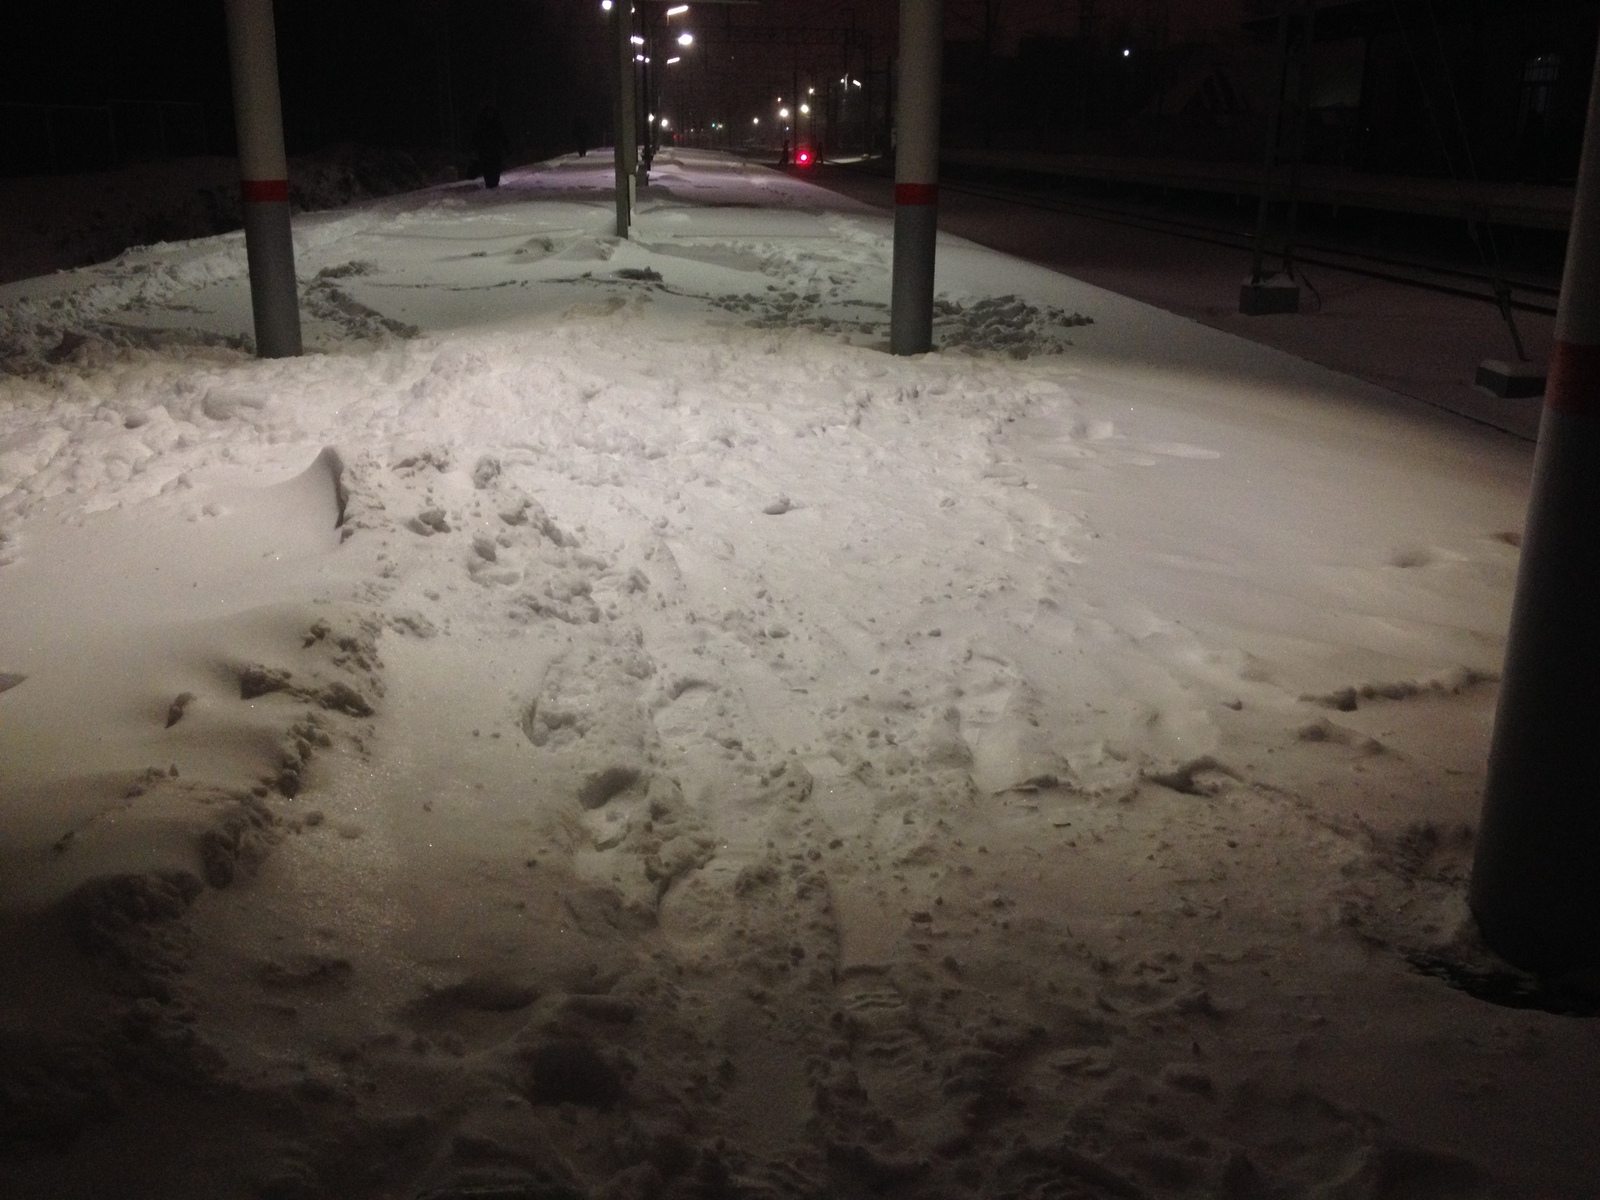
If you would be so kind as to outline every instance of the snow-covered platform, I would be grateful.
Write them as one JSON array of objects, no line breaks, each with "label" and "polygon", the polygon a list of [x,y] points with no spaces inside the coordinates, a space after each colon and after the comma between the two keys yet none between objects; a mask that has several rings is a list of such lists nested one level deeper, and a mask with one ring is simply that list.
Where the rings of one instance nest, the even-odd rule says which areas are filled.
[{"label": "snow-covered platform", "polygon": [[0,935],[0,1192],[36,1195],[271,1196],[1000,1196],[1580,1195],[1599,1174],[1593,1023],[1480,1001],[1415,966],[1488,990],[1517,984],[1475,945],[1462,900],[1530,463],[1526,445],[1297,360],[952,238],[940,242],[938,353],[906,360],[885,353],[890,226],[882,214],[734,159],[680,152],[660,162],[630,242],[612,238],[608,159],[568,159],[510,175],[497,193],[459,184],[297,221],[308,356],[260,363],[240,348],[249,305],[238,236],[132,251],[112,263],[0,289]]}]

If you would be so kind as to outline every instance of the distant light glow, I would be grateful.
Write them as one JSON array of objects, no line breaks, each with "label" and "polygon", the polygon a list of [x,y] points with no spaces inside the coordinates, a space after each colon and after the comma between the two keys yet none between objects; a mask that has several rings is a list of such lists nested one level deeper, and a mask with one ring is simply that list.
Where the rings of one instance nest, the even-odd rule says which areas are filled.
[{"label": "distant light glow", "polygon": [[786,107],[781,107],[778,111],[778,116],[783,119],[787,119],[790,115],[789,109]]},{"label": "distant light glow", "polygon": [[852,80],[852,85],[857,88],[861,88],[863,85],[861,80],[857,79],[858,80]]},{"label": "distant light glow", "polygon": [[811,165],[812,157],[810,151],[806,149],[800,149],[796,155],[796,164],[803,167]]},{"label": "distant light glow", "polygon": [[663,116],[659,120],[660,127],[664,129],[669,128],[669,120]]},{"label": "distant light glow", "polygon": [[613,7],[613,0],[601,0],[601,7],[603,11],[610,12]]},{"label": "distant light glow", "polygon": [[634,45],[641,46],[645,44],[645,39],[639,35],[635,34],[630,36],[630,40]]},{"label": "distant light glow", "polygon": [[689,12],[689,5],[684,4],[669,7],[666,11],[666,16],[671,17],[683,14]]},{"label": "distant light glow", "polygon": [[810,113],[810,105],[803,103],[799,107],[798,111],[803,115],[806,115]]},{"label": "distant light glow", "polygon": [[752,120],[753,125],[759,125],[759,117],[753,117]]},{"label": "distant light glow", "polygon": [[1122,56],[1126,58],[1131,56],[1131,48],[1124,48],[1122,51]]},{"label": "distant light glow", "polygon": [[688,32],[683,32],[676,38],[677,42],[680,46],[687,47],[693,44],[694,40],[694,36]]},{"label": "distant light glow", "polygon": [[681,58],[676,55],[665,60],[668,65],[676,64],[681,62]]}]

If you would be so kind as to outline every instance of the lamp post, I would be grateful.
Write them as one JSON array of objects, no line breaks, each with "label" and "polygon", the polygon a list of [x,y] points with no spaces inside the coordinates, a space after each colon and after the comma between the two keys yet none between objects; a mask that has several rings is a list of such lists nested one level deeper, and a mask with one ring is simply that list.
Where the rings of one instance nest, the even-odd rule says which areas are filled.
[{"label": "lamp post", "polygon": [[1591,91],[1544,405],[1470,889],[1470,906],[1488,945],[1518,966],[1551,973],[1600,966],[1600,742],[1600,691],[1600,626],[1592,609],[1600,587],[1600,299],[1600,66]]},{"label": "lamp post", "polygon": [[940,80],[942,40],[942,0],[900,0],[901,69],[898,92],[898,136],[895,173],[895,212],[890,332],[890,352],[899,355],[920,354],[932,349],[932,313],[936,240]]},{"label": "lamp post", "polygon": [[626,239],[629,235],[635,188],[634,177],[636,146],[633,45],[631,38],[631,14],[629,0],[604,0],[603,5],[611,10],[617,58],[614,96],[616,236]]},{"label": "lamp post", "polygon": [[271,0],[224,0],[237,134],[246,245],[257,356],[270,358],[297,356],[303,351],[300,326],[273,15]]}]

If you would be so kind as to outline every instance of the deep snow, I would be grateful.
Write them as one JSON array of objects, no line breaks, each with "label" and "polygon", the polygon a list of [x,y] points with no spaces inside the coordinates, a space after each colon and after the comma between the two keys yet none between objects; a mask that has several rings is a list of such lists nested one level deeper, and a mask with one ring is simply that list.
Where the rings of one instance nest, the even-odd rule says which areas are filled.
[{"label": "deep snow", "polygon": [[10,1196],[866,1196],[1582,1197],[1600,1176],[1594,1021],[1477,1000],[1435,975],[1507,983],[1473,941],[1462,899],[1529,468],[1526,446],[1365,385],[953,238],[940,241],[938,353],[910,360],[884,354],[890,229],[883,215],[738,161],[683,152],[662,159],[630,243],[610,237],[610,163],[592,156],[513,173],[497,194],[458,184],[296,221],[308,356],[251,360],[242,240],[236,235],[131,251],[109,264],[0,287],[0,938],[0,1189]]}]

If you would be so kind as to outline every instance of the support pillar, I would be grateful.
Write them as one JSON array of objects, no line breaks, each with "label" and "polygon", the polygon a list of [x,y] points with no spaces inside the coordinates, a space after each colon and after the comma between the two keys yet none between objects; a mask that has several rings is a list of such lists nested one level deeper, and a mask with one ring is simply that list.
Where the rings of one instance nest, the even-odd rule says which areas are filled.
[{"label": "support pillar", "polygon": [[637,117],[641,147],[636,170],[637,188],[648,186],[654,151],[654,113],[652,107],[654,95],[653,44],[649,10],[640,13],[643,42],[641,48],[643,61],[639,67]]},{"label": "support pillar", "polygon": [[936,238],[940,87],[943,0],[900,0],[900,70],[897,101],[898,131],[895,159],[895,207],[890,344],[891,352],[898,355],[920,354],[932,349],[932,316]]},{"label": "support pillar", "polygon": [[1470,891],[1471,908],[1487,943],[1509,961],[1547,974],[1600,965],[1600,624],[1595,607],[1600,595],[1600,77],[1598,72],[1591,93],[1522,550]]},{"label": "support pillar", "polygon": [[286,156],[283,135],[272,0],[224,0],[236,123],[247,253],[257,355],[268,358],[300,355],[302,344],[289,205]]},{"label": "support pillar", "polygon": [[1286,0],[1279,14],[1274,69],[1275,89],[1269,115],[1267,140],[1264,153],[1261,188],[1250,278],[1240,286],[1240,312],[1245,315],[1297,313],[1299,309],[1299,287],[1290,274],[1266,274],[1264,268],[1272,205],[1274,201],[1274,176],[1280,145],[1283,113],[1287,103],[1290,69],[1290,19],[1304,7],[1298,0]]},{"label": "support pillar", "polygon": [[631,42],[632,20],[629,0],[615,0],[611,9],[617,48],[614,113],[615,117],[615,180],[616,236],[626,239],[629,235],[635,185],[634,178],[636,152],[634,76],[634,50]]}]

